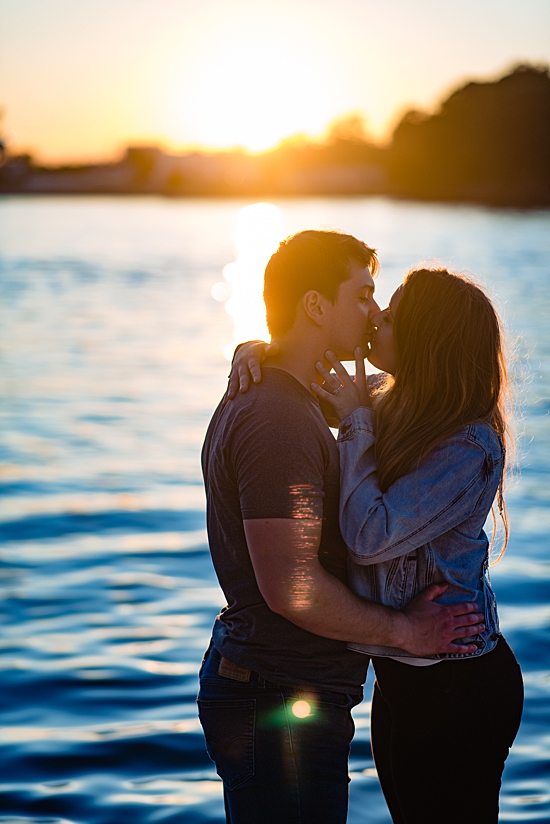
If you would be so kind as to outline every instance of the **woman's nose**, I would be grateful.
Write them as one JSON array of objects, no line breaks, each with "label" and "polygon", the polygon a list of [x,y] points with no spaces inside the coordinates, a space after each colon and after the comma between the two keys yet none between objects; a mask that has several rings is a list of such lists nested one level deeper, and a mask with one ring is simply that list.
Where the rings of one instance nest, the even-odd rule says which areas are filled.
[{"label": "woman's nose", "polygon": [[381,322],[383,312],[382,312],[377,304],[375,304],[376,308],[375,314],[371,314],[370,318],[371,322],[374,326],[379,326]]}]

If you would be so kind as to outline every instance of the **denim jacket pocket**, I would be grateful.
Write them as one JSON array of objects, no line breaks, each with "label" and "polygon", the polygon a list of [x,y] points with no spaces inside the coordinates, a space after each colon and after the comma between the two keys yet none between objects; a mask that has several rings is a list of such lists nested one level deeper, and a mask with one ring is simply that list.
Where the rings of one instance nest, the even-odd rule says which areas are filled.
[{"label": "denim jacket pocket", "polygon": [[386,576],[384,592],[384,603],[389,604],[398,609],[402,609],[408,605],[418,592],[417,579],[417,552],[415,550],[407,555],[394,559],[389,563],[386,572]]},{"label": "denim jacket pocket", "polygon": [[416,595],[418,590],[417,581],[417,551],[407,554],[404,560],[404,565],[405,571],[403,593],[402,602],[402,606],[407,606]]},{"label": "denim jacket pocket", "polygon": [[403,563],[402,558],[398,557],[392,560],[389,564],[389,568],[386,570],[385,593],[384,603],[388,603],[388,598],[391,594],[401,590],[402,592],[403,574]]},{"label": "denim jacket pocket", "polygon": [[256,705],[255,699],[232,700],[211,700],[198,698],[199,717],[205,736],[208,755],[216,765],[217,772],[229,791],[236,788],[254,775],[254,744]]}]

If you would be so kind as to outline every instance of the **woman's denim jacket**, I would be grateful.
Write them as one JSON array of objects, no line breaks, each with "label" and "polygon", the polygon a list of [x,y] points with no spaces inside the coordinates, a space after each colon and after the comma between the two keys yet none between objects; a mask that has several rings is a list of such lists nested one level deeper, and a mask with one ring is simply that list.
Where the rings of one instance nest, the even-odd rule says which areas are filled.
[{"label": "woman's denim jacket", "polygon": [[[358,408],[341,423],[338,439],[341,471],[340,526],[350,554],[349,573],[350,586],[360,596],[401,610],[425,588],[434,583],[448,583],[448,589],[438,599],[439,603],[475,602],[485,617],[486,631],[473,638],[460,639],[457,643],[477,643],[477,651],[467,655],[447,653],[428,657],[437,658],[465,658],[478,656],[493,649],[499,637],[499,626],[495,599],[488,577],[488,539],[483,528],[501,481],[504,461],[504,449],[498,435],[486,424],[470,424],[454,436],[445,440],[423,459],[416,470],[400,478],[384,493],[380,491],[376,474],[374,414],[369,408]],[[399,648],[349,644],[351,648],[371,655],[417,657]]]}]

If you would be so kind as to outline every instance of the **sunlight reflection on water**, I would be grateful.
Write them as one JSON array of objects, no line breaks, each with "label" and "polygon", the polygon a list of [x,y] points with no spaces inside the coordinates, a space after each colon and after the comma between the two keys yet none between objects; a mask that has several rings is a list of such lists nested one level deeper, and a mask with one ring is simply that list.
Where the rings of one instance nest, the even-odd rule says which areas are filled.
[{"label": "sunlight reflection on water", "polygon": [[269,340],[263,300],[263,276],[266,265],[270,257],[276,249],[283,236],[282,215],[279,208],[269,203],[258,203],[240,209],[237,215],[234,236],[237,260],[224,266],[223,273],[226,283],[216,283],[212,288],[212,294],[215,299],[225,301],[225,309],[232,319],[233,327],[232,341],[224,347],[224,356],[231,361],[235,345],[239,342],[252,339]]},{"label": "sunlight reflection on water", "polygon": [[[383,267],[376,288],[383,305],[408,267],[429,255],[474,272],[498,294],[523,356],[531,352],[531,375],[523,394],[525,445],[521,447],[522,474],[508,497],[512,527],[509,551],[492,573],[505,632],[525,670],[527,703],[522,728],[504,774],[501,821],[544,823],[550,820],[547,778],[550,761],[549,566],[548,556],[550,437],[550,274],[548,270],[550,215],[367,199],[316,199],[254,204],[243,201],[167,201],[143,198],[6,198],[0,202],[0,424],[0,663],[2,678],[0,757],[0,821],[80,824],[153,821],[222,822],[221,786],[208,759],[196,717],[197,672],[215,614],[223,604],[207,550],[199,454],[207,422],[225,387],[228,366],[222,355],[238,340],[266,335],[260,283],[265,263],[281,238],[301,229],[330,227],[353,233],[378,248]],[[384,824],[389,822],[370,752],[370,708],[366,701],[354,710],[357,730],[351,753],[350,824]],[[229,315],[223,301],[212,300],[212,287],[222,280],[232,291]]]}]

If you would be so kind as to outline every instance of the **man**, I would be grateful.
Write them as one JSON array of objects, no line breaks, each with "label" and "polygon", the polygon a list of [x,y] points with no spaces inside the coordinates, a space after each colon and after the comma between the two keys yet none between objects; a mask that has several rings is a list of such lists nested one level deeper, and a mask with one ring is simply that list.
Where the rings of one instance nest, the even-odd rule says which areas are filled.
[{"label": "man", "polygon": [[203,448],[203,466],[208,504],[208,533],[213,562],[228,604],[214,624],[212,643],[203,663],[198,704],[209,752],[223,781],[227,820],[233,824],[345,824],[348,789],[347,759],[354,727],[349,710],[361,700],[368,658],[347,649],[346,640],[403,648],[418,655],[449,651],[470,652],[476,647],[450,645],[453,640],[478,631],[481,617],[472,605],[443,608],[432,601],[445,587],[431,586],[402,613],[361,599],[346,587],[346,549],[338,528],[339,464],[336,443],[323,418],[310,384],[320,380],[315,366],[331,349],[340,360],[350,360],[357,346],[367,347],[372,317],[380,311],[374,299],[374,276],[378,266],[375,251],[351,236],[332,232],[306,231],[284,240],[266,267],[264,292],[269,330],[280,348],[263,372],[262,382],[215,411]]}]

